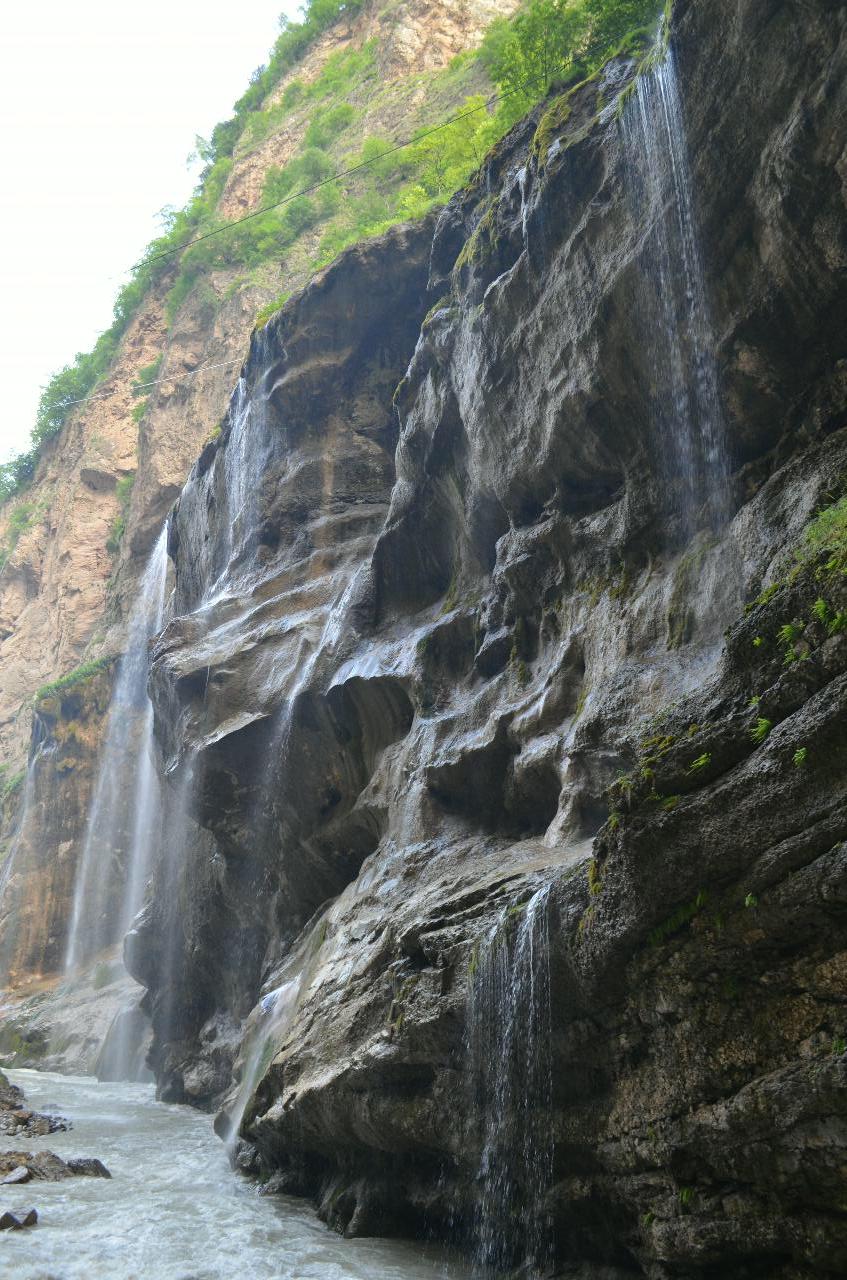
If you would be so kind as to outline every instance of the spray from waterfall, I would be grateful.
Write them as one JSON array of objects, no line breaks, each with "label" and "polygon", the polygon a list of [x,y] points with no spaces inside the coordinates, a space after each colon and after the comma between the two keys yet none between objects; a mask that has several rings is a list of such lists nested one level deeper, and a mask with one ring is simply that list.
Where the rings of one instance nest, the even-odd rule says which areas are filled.
[{"label": "spray from waterfall", "polygon": [[45,744],[40,742],[28,763],[17,824],[8,850],[0,865],[0,983],[7,980],[9,967],[12,963],[18,938],[19,921],[14,917],[14,908],[10,909],[6,902],[7,890],[13,880],[18,853],[26,835],[29,815],[35,803],[35,785],[38,765],[45,750]]},{"label": "spray from waterfall", "polygon": [[141,903],[158,837],[160,803],[153,754],[153,709],[147,693],[149,640],[162,628],[167,568],[167,535],[163,528],[147,565],[129,621],[126,651],[120,660],[101,755],[99,772],[88,820],[84,847],[76,876],[64,967],[69,974],[125,934]]},{"label": "spray from waterfall", "polygon": [[670,505],[678,510],[688,533],[696,516],[717,527],[726,518],[728,503],[728,465],[724,417],[720,395],[715,342],[706,287],[679,84],[673,49],[669,47],[659,63],[638,77],[621,119],[627,166],[627,180],[637,222],[648,227],[644,260],[643,297],[651,331],[648,341],[653,367],[652,414],[659,436]]},{"label": "spray from waterfall", "polygon": [[521,909],[506,912],[475,955],[468,1011],[466,1042],[473,1095],[471,1113],[482,1118],[478,1205],[473,1226],[475,1262],[487,1275],[521,1263],[533,1273],[543,1273],[552,1259],[552,1228],[546,1201],[553,1184],[553,1143],[549,1128],[552,1105],[551,996],[549,957],[549,885],[542,886]]}]

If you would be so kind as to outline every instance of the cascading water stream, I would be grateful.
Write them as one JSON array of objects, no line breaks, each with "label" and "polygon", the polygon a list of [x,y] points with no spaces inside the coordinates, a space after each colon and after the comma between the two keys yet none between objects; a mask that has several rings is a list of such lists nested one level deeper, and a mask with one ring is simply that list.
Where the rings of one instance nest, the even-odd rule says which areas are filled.
[{"label": "cascading water stream", "polygon": [[40,743],[29,760],[25,777],[18,821],[9,849],[0,867],[0,958],[0,982],[6,982],[9,967],[12,963],[17,937],[16,921],[13,914],[7,919],[7,909],[4,905],[7,887],[12,879],[19,849],[26,833],[29,814],[33,806],[36,777],[39,762],[45,751],[45,743]]},{"label": "cascading water stream", "polygon": [[506,912],[478,952],[471,982],[466,1039],[472,1097],[471,1114],[480,1116],[482,1147],[479,1171],[480,1193],[473,1227],[475,1263],[488,1275],[520,1263],[540,1274],[552,1260],[550,1219],[544,1203],[553,1183],[553,1145],[549,1127],[552,1106],[551,991],[549,959],[549,885],[542,886],[521,909]]},{"label": "cascading water stream", "polygon": [[158,788],[152,751],[153,739],[153,709],[147,694],[149,640],[162,629],[167,571],[167,535],[164,527],[148,562],[129,621],[126,651],[120,660],[101,757],[98,779],[88,820],[85,843],[76,877],[66,953],[66,973],[74,970],[124,934],[140,906],[156,844],[160,810]]},{"label": "cascading water stream", "polygon": [[715,344],[698,233],[692,179],[674,51],[670,46],[657,66],[638,76],[621,118],[628,182],[637,224],[648,224],[643,284],[653,332],[650,341],[655,385],[653,415],[658,430],[671,505],[679,510],[685,531],[691,533],[696,512],[703,510],[706,523],[717,526],[726,518],[728,506],[728,465],[725,426],[720,394]]}]

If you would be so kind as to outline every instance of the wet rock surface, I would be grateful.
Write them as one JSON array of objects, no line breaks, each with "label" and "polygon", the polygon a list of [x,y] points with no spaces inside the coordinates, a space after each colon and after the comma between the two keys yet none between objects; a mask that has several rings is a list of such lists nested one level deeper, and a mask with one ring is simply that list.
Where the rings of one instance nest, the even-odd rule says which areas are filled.
[{"label": "wet rock surface", "polygon": [[17,1086],[10,1083],[4,1074],[0,1071],[0,1134],[7,1136],[46,1136],[53,1132],[64,1131],[71,1127],[69,1122],[60,1116],[35,1112],[27,1108],[23,1091]]},{"label": "wet rock surface", "polygon": [[[726,467],[709,473],[704,450],[694,484],[673,483],[675,450],[699,446],[669,433],[654,348],[668,341],[653,305],[660,206],[633,199],[633,154],[631,58],[538,110],[499,146],[477,181],[431,224],[400,231],[345,256],[257,336],[221,436],[203,452],[171,520],[177,613],[156,644],[151,685],[170,786],[168,838],[148,910],[126,943],[129,968],[147,987],[162,1096],[219,1106],[218,1131],[241,1134],[237,1163],[276,1191],[313,1196],[326,1220],[349,1234],[437,1232],[474,1246],[498,1209],[503,1243],[482,1260],[517,1267],[544,1237],[546,1271],[624,1276],[805,1278],[844,1274],[843,1155],[847,1130],[843,925],[847,894],[847,652],[844,566],[803,548],[808,521],[847,493],[847,381],[839,316],[846,308],[844,7],[677,2],[673,38],[725,421]],[[538,912],[547,1018],[525,1023],[550,1054],[545,1090],[522,1102],[517,1010]],[[499,1124],[525,1158],[506,1186],[486,1163],[493,1101],[479,1045],[516,1073]],[[541,1108],[551,1162],[540,1159],[527,1105]]]},{"label": "wet rock surface", "polygon": [[86,1176],[104,1178],[110,1178],[111,1174],[98,1158],[74,1158],[66,1160],[47,1150],[35,1152],[0,1152],[0,1174],[17,1173],[22,1169],[27,1173],[28,1178],[16,1177],[14,1181],[35,1180],[54,1182],[77,1176]]},{"label": "wet rock surface", "polygon": [[26,1211],[14,1213],[7,1211],[0,1214],[0,1231],[21,1229],[31,1227],[38,1223],[38,1214],[34,1207]]}]

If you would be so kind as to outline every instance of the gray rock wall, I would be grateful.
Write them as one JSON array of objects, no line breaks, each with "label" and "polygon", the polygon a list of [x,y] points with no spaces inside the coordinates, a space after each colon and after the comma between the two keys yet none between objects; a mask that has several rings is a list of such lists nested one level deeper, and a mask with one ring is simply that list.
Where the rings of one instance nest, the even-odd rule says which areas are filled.
[{"label": "gray rock wall", "polygon": [[[842,562],[804,542],[804,527],[847,489],[847,378],[845,374],[845,15],[843,5],[677,2],[672,32],[708,309],[680,345],[695,403],[704,334],[713,334],[726,462],[713,469],[701,434],[682,436],[662,381],[673,373],[656,247],[663,220],[678,218],[673,201],[646,201],[633,150],[634,59],[624,58],[519,124],[433,226],[404,229],[346,255],[257,336],[222,434],[203,453],[171,519],[177,614],[156,645],[152,679],[158,734],[171,783],[171,834],[148,911],[127,944],[131,970],[148,985],[162,1093],[222,1107],[219,1128],[241,1127],[240,1161],[279,1189],[316,1197],[326,1218],[343,1231],[452,1234],[486,1264],[670,1277],[841,1275],[844,1269],[844,964],[847,641],[836,618],[847,607]],[[690,485],[675,482],[682,444],[695,458]]]}]

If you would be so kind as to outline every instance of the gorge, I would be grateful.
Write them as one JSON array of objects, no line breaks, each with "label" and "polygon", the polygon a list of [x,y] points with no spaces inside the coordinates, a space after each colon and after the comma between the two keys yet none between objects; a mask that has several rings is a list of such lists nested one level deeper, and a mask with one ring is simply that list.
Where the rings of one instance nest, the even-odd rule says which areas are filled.
[{"label": "gorge", "polygon": [[[452,198],[346,247],[255,327],[231,397],[157,452],[175,416],[193,422],[175,380],[159,418],[151,407],[113,586],[104,652],[35,698],[28,770],[0,878],[0,975],[7,986],[0,1041],[12,1064],[136,1081],[152,1071],[159,1101],[176,1107],[182,1133],[215,1130],[234,1165],[275,1205],[305,1198],[345,1238],[406,1236],[459,1251],[444,1275],[811,1279],[845,1273],[847,793],[847,9],[831,0],[675,0],[660,31],[639,32],[591,71],[559,82],[503,134]],[[456,56],[450,4],[403,7],[442,42]],[[387,1244],[368,1275],[440,1274]],[[517,7],[478,4],[464,26],[470,49],[490,19]],[[212,354],[191,299],[182,318],[197,354]],[[3,570],[21,592],[35,591],[30,561]],[[385,17],[365,4],[356,43]],[[159,322],[144,312],[143,357]]]}]

